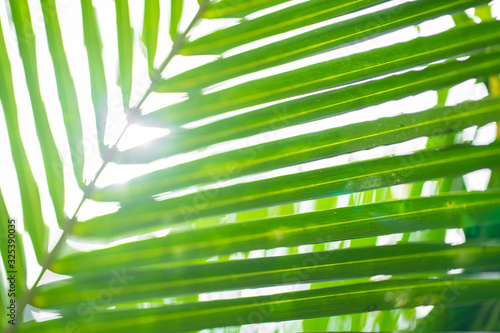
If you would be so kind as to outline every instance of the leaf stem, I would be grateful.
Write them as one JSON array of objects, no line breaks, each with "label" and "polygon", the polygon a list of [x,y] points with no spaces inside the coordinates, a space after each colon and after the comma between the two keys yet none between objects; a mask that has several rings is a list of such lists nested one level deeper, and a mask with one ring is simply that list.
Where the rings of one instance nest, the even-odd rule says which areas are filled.
[{"label": "leaf stem", "polygon": [[[57,256],[59,251],[65,243],[73,227],[77,220],[77,215],[86,200],[89,198],[95,187],[95,183],[105,168],[113,158],[115,154],[118,150],[117,147],[120,141],[131,124],[136,120],[132,116],[128,121],[114,145],[110,147],[103,158],[103,162],[90,183],[86,186],[81,200],[72,217],[67,220],[63,226],[63,233],[54,247],[43,260],[42,269],[35,282],[31,288],[24,294],[19,303],[18,312],[22,315],[27,304],[31,301],[42,278]],[[177,36],[169,54],[159,67],[155,70],[149,87],[135,107],[131,108],[138,112],[150,93],[154,91],[161,79],[161,74],[173,58],[181,49],[188,34],[201,18],[204,12],[208,7],[210,0],[204,0],[201,3],[198,11],[185,31]],[[10,324],[3,333],[10,333],[16,331],[16,326]]]}]

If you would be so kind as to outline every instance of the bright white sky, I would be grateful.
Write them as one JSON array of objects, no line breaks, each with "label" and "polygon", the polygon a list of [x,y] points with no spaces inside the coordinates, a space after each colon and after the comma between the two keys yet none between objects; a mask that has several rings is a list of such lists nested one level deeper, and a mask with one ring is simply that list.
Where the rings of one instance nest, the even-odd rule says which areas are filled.
[{"label": "bright white sky", "polygon": [[[176,156],[152,163],[146,166],[125,166],[111,165],[106,169],[98,183],[101,187],[111,183],[125,181],[133,176],[217,152],[314,131],[341,126],[355,122],[359,119],[370,120],[426,110],[437,103],[437,95],[434,90],[420,95],[371,107],[347,114],[274,132],[266,137],[258,136],[215,146],[204,151],[180,157]],[[89,181],[101,164],[97,149],[95,122],[92,110],[89,73],[83,39],[80,4],[79,0],[57,0],[57,7],[70,69],[76,86],[85,134],[84,140],[86,151],[85,178]],[[39,145],[35,136],[35,129],[28,92],[25,84],[23,68],[18,52],[14,28],[9,21],[5,0],[0,0],[0,18],[13,68],[15,89],[22,136],[35,177],[40,187],[45,221],[52,229],[50,244],[54,245],[60,234],[48,192]],[[29,0],[32,19],[36,36],[38,64],[42,95],[46,105],[50,122],[58,147],[65,162],[66,212],[71,216],[82,195],[76,184],[70,165],[69,150],[50,57],[46,40],[42,12],[38,0]],[[433,35],[452,28],[455,24],[449,15],[420,25],[419,29],[412,27],[400,30],[365,42],[231,80],[206,89],[205,94],[247,81],[274,74],[313,63],[357,53],[423,36]],[[114,4],[112,0],[93,1],[96,8],[103,41],[103,55],[106,73],[109,104],[109,116],[106,142],[113,143],[121,132],[125,122],[119,88],[116,83],[118,56]],[[0,121],[0,158],[1,162],[0,184],[11,215],[22,221],[22,214],[15,170],[12,162],[5,121],[2,115]],[[281,173],[293,173],[352,161],[408,152],[424,148],[426,143],[426,137],[405,143],[379,148],[283,169]],[[140,44],[136,43],[134,51],[133,104],[149,85],[146,59]],[[446,105],[454,105],[469,99],[476,100],[485,97],[487,88],[482,84],[476,84],[473,79],[452,88]],[[161,21],[158,51],[155,63],[160,64],[168,53],[171,46],[168,30],[168,1],[161,1]],[[123,150],[161,135],[165,135],[169,130],[155,130],[133,127],[118,147]],[[335,22],[351,18],[353,14],[345,16],[230,50],[222,56],[228,57],[254,47]],[[213,60],[214,56],[183,57],[177,56],[163,74],[168,76]],[[183,99],[185,94],[153,94],[144,105],[144,112],[150,112]],[[474,140],[474,144],[486,144],[492,141],[495,135],[495,126],[491,124],[479,129],[471,128],[465,131],[463,140]],[[138,41],[142,33],[143,1],[130,0],[131,22]],[[482,170],[465,176],[468,190],[480,190],[485,188],[489,177],[489,170]],[[80,220],[115,209],[113,205],[89,202],[82,208]],[[235,20],[220,20],[216,22],[203,22],[191,35],[196,36],[236,22]],[[196,0],[185,0],[188,9],[182,19],[181,26],[186,27],[197,8]],[[32,284],[39,268],[30,249],[27,253],[31,270],[28,282]],[[365,14],[409,1],[405,0],[395,0],[360,12]],[[424,187],[424,196],[435,193],[435,183],[427,182]],[[492,4],[493,14],[498,19],[500,11],[500,0],[494,0]],[[393,189],[394,195],[404,197],[407,191],[403,185]],[[253,176],[241,178],[222,185],[257,179]],[[222,117],[191,124],[186,127],[198,126]],[[449,242],[459,241],[462,236],[450,237]],[[267,12],[261,12],[247,17],[251,19]],[[294,0],[284,5],[292,4],[306,0]],[[262,178],[270,177],[270,173],[256,176]],[[28,235],[24,235],[26,244],[30,244]],[[381,244],[387,243],[387,239],[381,239]],[[249,108],[236,113],[249,112]],[[469,16],[473,17],[473,11],[468,11]]]}]

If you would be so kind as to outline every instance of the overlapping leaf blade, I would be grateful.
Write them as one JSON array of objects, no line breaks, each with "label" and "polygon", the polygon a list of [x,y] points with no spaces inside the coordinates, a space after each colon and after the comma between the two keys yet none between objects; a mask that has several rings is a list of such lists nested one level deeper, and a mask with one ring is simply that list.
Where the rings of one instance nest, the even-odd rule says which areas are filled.
[{"label": "overlapping leaf blade", "polygon": [[144,15],[143,26],[142,41],[146,48],[148,63],[148,69],[151,77],[154,71],[154,61],[156,53],[158,40],[160,12],[160,7],[159,0],[153,0],[149,1],[147,0],[144,3]]},{"label": "overlapping leaf blade", "polygon": [[[393,9],[392,14],[378,17],[376,14],[363,16],[316,29],[309,32],[239,54],[227,58],[223,58],[192,70],[186,71],[174,77],[165,80],[158,88],[167,91],[175,91],[194,90],[206,87],[231,78],[279,65],[329,50],[336,47],[349,45],[350,43],[368,39],[391,31],[419,23],[442,15],[469,8],[474,5],[486,1],[446,1],[426,0],[422,1],[405,3]],[[230,35],[239,38],[240,34],[231,31]],[[304,13],[298,10],[297,14],[303,17]],[[332,6],[327,2],[323,1],[324,5]],[[244,28],[246,32],[254,30]],[[235,26],[241,28],[244,24]],[[222,40],[227,41],[228,37]]]},{"label": "overlapping leaf blade", "polygon": [[64,188],[63,165],[51,131],[44,102],[42,98],[39,84],[38,69],[36,55],[35,36],[33,30],[27,1],[21,0],[10,2],[14,23],[16,30],[20,55],[24,65],[26,81],[30,96],[38,139],[40,143],[47,181],[50,193],[58,221],[61,226],[65,218],[64,209]]},{"label": "overlapping leaf blade", "polygon": [[[160,201],[154,201],[137,204],[126,204],[116,213],[94,218],[82,223],[75,225],[74,234],[81,236],[99,237],[104,239],[116,237],[121,232],[125,235],[132,235],[142,231],[149,231],[203,217],[225,214],[330,196],[334,196],[378,188],[448,176],[456,176],[480,169],[493,167],[500,162],[500,147],[496,144],[485,147],[459,147],[439,151],[427,150],[407,156],[398,156],[353,163],[267,179],[219,188],[208,189],[193,193]],[[115,227],[118,223],[122,227],[117,231]],[[137,223],[139,217],[142,223]]]},{"label": "overlapping leaf blade", "polygon": [[132,87],[132,76],[133,54],[133,49],[134,45],[133,40],[133,31],[130,22],[129,5],[127,0],[115,0],[116,16],[118,43],[119,68],[118,83],[122,92],[123,105],[126,111],[127,111],[129,107]]},{"label": "overlapping leaf blade", "polygon": [[[143,117],[149,122],[164,126],[181,125],[206,117],[212,116],[225,112],[274,101],[326,88],[354,82],[420,65],[458,55],[485,47],[500,41],[500,23],[495,21],[468,27],[456,28],[435,36],[427,37],[420,37],[408,42],[324,62],[304,67],[280,74],[245,83],[180,103],[149,114]],[[165,91],[160,88],[159,92]]]},{"label": "overlapping leaf blade", "polygon": [[[467,246],[453,247],[442,244],[405,244],[396,246],[357,248],[275,257],[222,262],[162,269],[149,268],[137,269],[126,269],[126,276],[133,276],[126,288],[114,295],[113,302],[134,301],[226,290],[239,289],[294,283],[302,283],[370,277],[381,274],[391,275],[430,272],[445,273],[448,269],[461,268],[498,269],[500,264],[494,261],[500,254],[500,247],[473,247]],[[41,288],[35,299],[35,305],[43,307],[58,307],[69,313],[69,304],[75,306],[79,299],[88,299],[96,297],[99,291],[106,288],[108,282],[117,274],[115,272],[96,276],[76,275],[71,281],[64,281]]]},{"label": "overlapping leaf blade", "polygon": [[105,156],[107,149],[104,142],[108,112],[108,102],[106,81],[102,56],[102,42],[96,16],[95,10],[91,0],[82,0],[81,3],[83,23],[83,29],[85,46],[87,51],[91,84],[92,100],[95,113],[97,133],[101,156]]},{"label": "overlapping leaf blade", "polygon": [[217,143],[245,137],[271,131],[305,122],[343,113],[365,107],[417,94],[432,89],[440,89],[476,77],[486,77],[491,73],[500,72],[500,64],[497,51],[490,54],[473,56],[466,61],[453,61],[442,64],[436,64],[420,71],[411,71],[407,73],[327,92],[273,105],[188,130],[179,130],[166,137],[155,140],[146,147],[141,146],[117,154],[114,160],[120,163],[146,163],[167,156],[201,148]]},{"label": "overlapping leaf blade", "polygon": [[[20,228],[19,221],[12,219],[7,210],[2,192],[0,189],[0,216],[2,224],[0,227],[0,239],[2,243],[2,247],[0,250],[2,261],[2,265],[7,275],[7,279],[3,279],[0,283],[1,292],[0,293],[0,302],[5,309],[9,309],[5,312],[6,317],[0,326],[1,328],[10,326],[9,320],[17,324],[19,323],[14,313],[14,317],[10,317],[10,309],[6,308],[11,305],[12,300],[17,301],[26,292],[26,264],[22,239],[18,229]],[[14,279],[11,278],[14,274]]]},{"label": "overlapping leaf blade", "polygon": [[38,261],[41,263],[46,256],[48,245],[48,228],[43,221],[42,209],[41,204],[39,189],[32,172],[21,137],[16,103],[12,78],[12,71],[4,40],[3,31],[0,26],[0,98],[3,108],[3,112],[7,126],[12,157],[16,170],[22,203],[23,218],[25,229],[30,235]]},{"label": "overlapping leaf blade", "polygon": [[464,228],[480,223],[490,223],[494,226],[498,221],[498,203],[500,199],[498,193],[473,193],[462,195],[452,195],[375,203],[371,205],[340,208],[300,214],[215,226],[171,234],[165,237],[135,242],[105,249],[63,257],[56,261],[52,268],[56,272],[67,274],[89,270],[104,270],[114,267],[150,265],[160,262],[186,261],[198,258],[206,258],[219,255],[262,249],[328,242],[429,229]]},{"label": "overlapping leaf blade", "polygon": [[74,83],[70,71],[62,39],[61,30],[59,24],[55,1],[53,0],[42,0],[41,3],[48,43],[56,78],[58,93],[69,143],[74,171],[77,182],[81,188],[84,188],[83,172],[84,166],[84,160],[83,133],[78,100]]},{"label": "overlapping leaf blade", "polygon": [[91,197],[96,200],[128,202],[141,200],[150,196],[173,190],[230,179],[324,158],[395,143],[401,142],[419,137],[443,134],[476,125],[481,126],[498,119],[500,115],[500,99],[487,100],[465,103],[454,107],[434,108],[422,113],[406,115],[357,124],[306,134],[240,149],[181,164],[151,173],[129,181],[126,186],[119,184],[95,191]]},{"label": "overlapping leaf blade", "polygon": [[241,298],[208,302],[199,302],[157,307],[139,310],[107,311],[99,313],[92,322],[88,323],[80,316],[70,317],[66,320],[47,322],[35,326],[31,329],[27,328],[23,332],[54,332],[66,325],[66,321],[70,320],[93,332],[131,332],[140,328],[152,332],[163,332],[166,326],[170,332],[182,332],[206,328],[307,318],[401,308],[423,305],[438,305],[446,302],[447,295],[441,291],[448,289],[455,294],[454,305],[475,301],[494,299],[500,297],[500,284],[499,280],[403,279],[342,286],[265,296]]},{"label": "overlapping leaf blade", "polygon": [[204,17],[211,18],[236,17],[241,17],[247,14],[276,5],[281,4],[287,0],[254,0],[250,1],[242,0],[223,0],[216,2],[212,3],[208,10],[205,12]]},{"label": "overlapping leaf blade", "polygon": [[183,0],[171,0],[170,3],[170,31],[169,31],[172,41],[176,41],[175,40],[179,32],[179,25],[181,18],[183,10],[183,6],[184,2]]},{"label": "overlapping leaf blade", "polygon": [[[219,54],[231,48],[260,39],[306,26],[310,24],[315,23],[367,7],[386,2],[388,0],[338,1],[334,3],[322,0],[311,0],[252,20],[244,20],[237,25],[225,29],[219,30],[190,42],[182,49],[182,54],[186,55],[209,54]],[[207,13],[216,8],[219,3],[215,3],[208,9]]]}]

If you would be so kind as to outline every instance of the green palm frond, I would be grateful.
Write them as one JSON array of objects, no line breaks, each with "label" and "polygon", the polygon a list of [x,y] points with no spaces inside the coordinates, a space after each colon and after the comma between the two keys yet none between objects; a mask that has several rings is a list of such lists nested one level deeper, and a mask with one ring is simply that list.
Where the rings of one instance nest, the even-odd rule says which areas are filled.
[{"label": "green palm frond", "polygon": [[[7,132],[2,139],[1,159],[7,162],[0,178],[2,332],[126,332],[397,331],[492,331],[500,329],[500,245],[499,145],[497,123],[500,118],[500,22],[493,11],[499,1],[465,0],[303,0],[176,0],[112,1],[2,0],[0,15],[0,101]],[[141,144],[137,130],[146,135],[159,129],[169,133]],[[483,187],[466,181],[486,169],[489,176]],[[455,98],[456,91],[471,83],[476,96]],[[71,27],[63,15],[77,12]],[[73,62],[78,51],[85,61]],[[35,149],[27,143],[39,141]]]}]

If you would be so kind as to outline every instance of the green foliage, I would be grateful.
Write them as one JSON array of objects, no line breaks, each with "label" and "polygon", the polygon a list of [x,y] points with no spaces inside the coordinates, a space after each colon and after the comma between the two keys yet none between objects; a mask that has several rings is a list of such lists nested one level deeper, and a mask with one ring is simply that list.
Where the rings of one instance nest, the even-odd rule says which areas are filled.
[{"label": "green foliage", "polygon": [[[477,143],[462,138],[474,128],[499,121],[500,23],[492,16],[489,0],[416,0],[398,4],[385,0],[300,1],[266,0],[173,1],[145,0],[138,16],[137,3],[115,0],[110,13],[116,45],[104,45],[107,22],[100,22],[98,1],[80,0],[81,27],[67,32],[59,22],[63,9],[55,0],[41,0],[41,14],[27,0],[9,0],[0,27],[0,99],[21,201],[22,223],[16,224],[17,326],[1,321],[2,332],[187,332],[224,327],[225,332],[238,332],[243,325],[279,322],[279,330],[329,331],[416,331],[499,330],[500,304],[500,237],[499,142]],[[45,73],[40,66],[40,40],[47,43],[62,112],[63,133],[69,144],[71,176],[64,174],[64,160],[44,91]],[[43,164],[43,185],[34,175],[35,167],[21,131],[19,81],[27,87]],[[156,162],[163,159],[180,161],[131,179],[102,187],[97,186],[110,167]],[[80,64],[90,75],[83,95],[71,65],[66,35],[80,34],[87,61]],[[139,125],[171,130],[168,135],[123,151],[117,148],[131,128]],[[2,184],[0,195],[2,276],[9,271],[7,221],[17,214],[3,196],[13,191]],[[451,88],[471,79],[484,84],[487,94],[458,103],[451,102]],[[487,190],[466,192],[463,176],[481,169],[493,170]],[[452,16],[455,27],[428,36],[418,32],[424,23]],[[110,111],[119,104],[127,121],[116,141],[109,143],[107,129],[115,125]],[[117,212],[82,217],[83,206],[94,203],[119,202]],[[406,110],[413,96],[432,91],[438,97],[434,107]],[[213,56],[206,64],[169,75],[177,60],[195,61],[196,56]],[[22,311],[55,311],[59,316],[48,321],[22,321]],[[83,191],[77,209],[68,209],[68,178]],[[95,151],[84,151],[88,119],[95,121]],[[379,41],[402,29],[410,29],[419,36],[401,41]],[[464,245],[446,244],[449,229],[464,231]],[[82,175],[94,158],[103,162],[89,181]],[[401,110],[389,117],[379,116],[380,108],[388,108],[396,100]],[[115,68],[107,68],[106,48],[117,48]],[[153,94],[164,103],[155,112],[144,112]],[[8,282],[0,282],[2,309],[9,303]],[[227,27],[208,33],[202,27],[231,19]],[[48,271],[71,278],[40,283]],[[27,266],[32,252],[43,269],[39,273]],[[58,224],[60,233],[56,246],[49,248],[49,238]],[[425,148],[408,148],[411,141],[427,138]],[[183,101],[170,104],[171,93],[184,93]],[[69,244],[96,245],[89,251],[78,250]],[[426,315],[420,315],[421,306],[435,307]],[[142,42],[144,58],[133,51]],[[12,70],[15,64],[24,68],[24,75]],[[351,116],[349,124],[337,126],[338,122]],[[423,190],[435,183],[434,194]],[[171,45],[168,55],[163,54],[165,44]],[[49,195],[44,197],[45,179]]]}]

